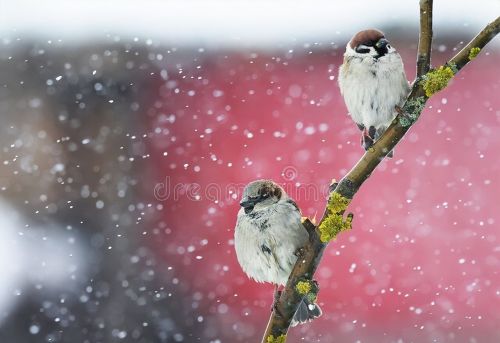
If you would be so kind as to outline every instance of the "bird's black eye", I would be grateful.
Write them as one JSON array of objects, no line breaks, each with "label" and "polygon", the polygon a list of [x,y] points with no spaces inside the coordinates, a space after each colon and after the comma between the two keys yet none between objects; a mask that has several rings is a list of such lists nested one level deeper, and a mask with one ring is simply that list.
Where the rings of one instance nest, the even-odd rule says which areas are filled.
[{"label": "bird's black eye", "polygon": [[261,195],[261,198],[264,199],[268,198],[270,194],[269,193],[265,193]]},{"label": "bird's black eye", "polygon": [[358,53],[365,54],[363,53],[367,53],[371,50],[369,48],[363,47],[358,47],[354,50]]}]

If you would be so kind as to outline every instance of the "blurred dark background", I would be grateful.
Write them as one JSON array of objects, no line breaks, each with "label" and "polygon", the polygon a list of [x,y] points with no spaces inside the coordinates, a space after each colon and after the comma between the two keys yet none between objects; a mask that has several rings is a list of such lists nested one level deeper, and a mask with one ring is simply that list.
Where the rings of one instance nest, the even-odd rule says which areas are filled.
[{"label": "blurred dark background", "polygon": [[[336,81],[348,35],[363,27],[354,27],[333,40],[279,42],[272,46],[234,46],[167,43],[153,39],[113,35],[75,42],[26,34],[4,33],[0,47],[0,213],[0,342],[257,342],[267,324],[273,287],[249,281],[237,265],[232,240],[241,187],[255,178],[271,178],[282,184],[308,217],[323,211],[326,188],[332,178],[341,178],[360,157],[359,132],[348,117]],[[327,250],[317,275],[321,288],[319,299],[325,315],[318,321],[290,330],[290,342],[498,342],[500,293],[498,226],[500,122],[500,55],[497,41],[461,72],[447,89],[433,97],[422,117],[396,149],[395,159],[384,161],[350,206],[355,215],[353,230],[340,236]],[[408,77],[414,77],[417,30],[390,19],[381,27],[403,56]],[[477,32],[472,29],[455,30],[451,27],[435,35],[433,64],[443,63]]]}]

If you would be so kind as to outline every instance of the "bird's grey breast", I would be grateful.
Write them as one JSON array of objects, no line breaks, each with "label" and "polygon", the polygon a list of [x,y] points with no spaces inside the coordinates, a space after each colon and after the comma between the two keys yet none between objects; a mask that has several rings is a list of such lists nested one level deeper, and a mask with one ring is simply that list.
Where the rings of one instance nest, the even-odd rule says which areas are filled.
[{"label": "bird's grey breast", "polygon": [[270,206],[270,207],[263,210],[257,211],[253,211],[247,214],[246,215],[248,222],[256,229],[260,231],[264,231],[269,228],[271,224],[270,221],[273,215],[277,215],[277,211]]}]

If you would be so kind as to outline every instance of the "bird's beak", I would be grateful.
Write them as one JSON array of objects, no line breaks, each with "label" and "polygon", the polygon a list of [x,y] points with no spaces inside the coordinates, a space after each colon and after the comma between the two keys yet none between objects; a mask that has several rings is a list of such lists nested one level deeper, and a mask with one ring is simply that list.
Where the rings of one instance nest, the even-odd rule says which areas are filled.
[{"label": "bird's beak", "polygon": [[259,202],[260,199],[259,198],[255,198],[249,199],[251,198],[244,196],[246,197],[243,197],[240,203],[240,206],[244,208],[247,208],[255,206],[256,203]]},{"label": "bird's beak", "polygon": [[375,44],[375,47],[378,49],[382,49],[386,47],[389,43],[388,39],[382,38]]}]

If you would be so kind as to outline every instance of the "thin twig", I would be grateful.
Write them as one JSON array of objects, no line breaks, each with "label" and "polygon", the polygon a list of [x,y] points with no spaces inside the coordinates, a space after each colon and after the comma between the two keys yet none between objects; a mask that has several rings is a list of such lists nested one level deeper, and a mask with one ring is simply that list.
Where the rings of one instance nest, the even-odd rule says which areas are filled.
[{"label": "thin twig", "polygon": [[468,63],[472,60],[469,57],[472,49],[475,48],[481,49],[499,33],[500,33],[500,16],[493,21],[489,24],[476,36],[460,51],[446,64],[450,65],[454,65],[456,67],[457,71],[461,69]]},{"label": "thin twig", "polygon": [[[411,108],[414,115],[419,115],[428,99],[420,81],[430,70],[430,63],[432,35],[432,0],[421,0],[420,38],[419,43],[417,66],[417,78],[413,84],[411,92],[403,107],[403,113],[398,115],[386,131],[362,157],[346,176],[337,184],[333,185],[329,200],[336,193],[347,199],[352,199],[361,186],[383,159],[403,137],[413,123],[409,125],[402,125],[402,119]],[[330,214],[327,207],[320,223],[316,226],[307,219],[303,224],[309,233],[310,239],[308,243],[304,248],[302,256],[298,259],[291,273],[286,286],[277,304],[279,311],[283,316],[279,316],[273,310],[261,343],[278,342],[283,343],[286,339],[286,335],[292,318],[302,298],[295,290],[295,286],[298,280],[307,279],[311,280],[321,260],[326,244],[320,241],[318,227]],[[471,48],[477,48],[482,49],[500,30],[500,17],[484,28],[474,39],[445,65],[456,67],[455,73],[471,61]],[[415,109],[414,105],[416,100],[420,101],[421,106]]]},{"label": "thin twig", "polygon": [[432,18],[433,0],[420,0],[420,25],[419,42],[417,56],[417,79],[424,75],[428,72],[430,68],[431,52],[431,48],[433,35],[432,24]]}]

